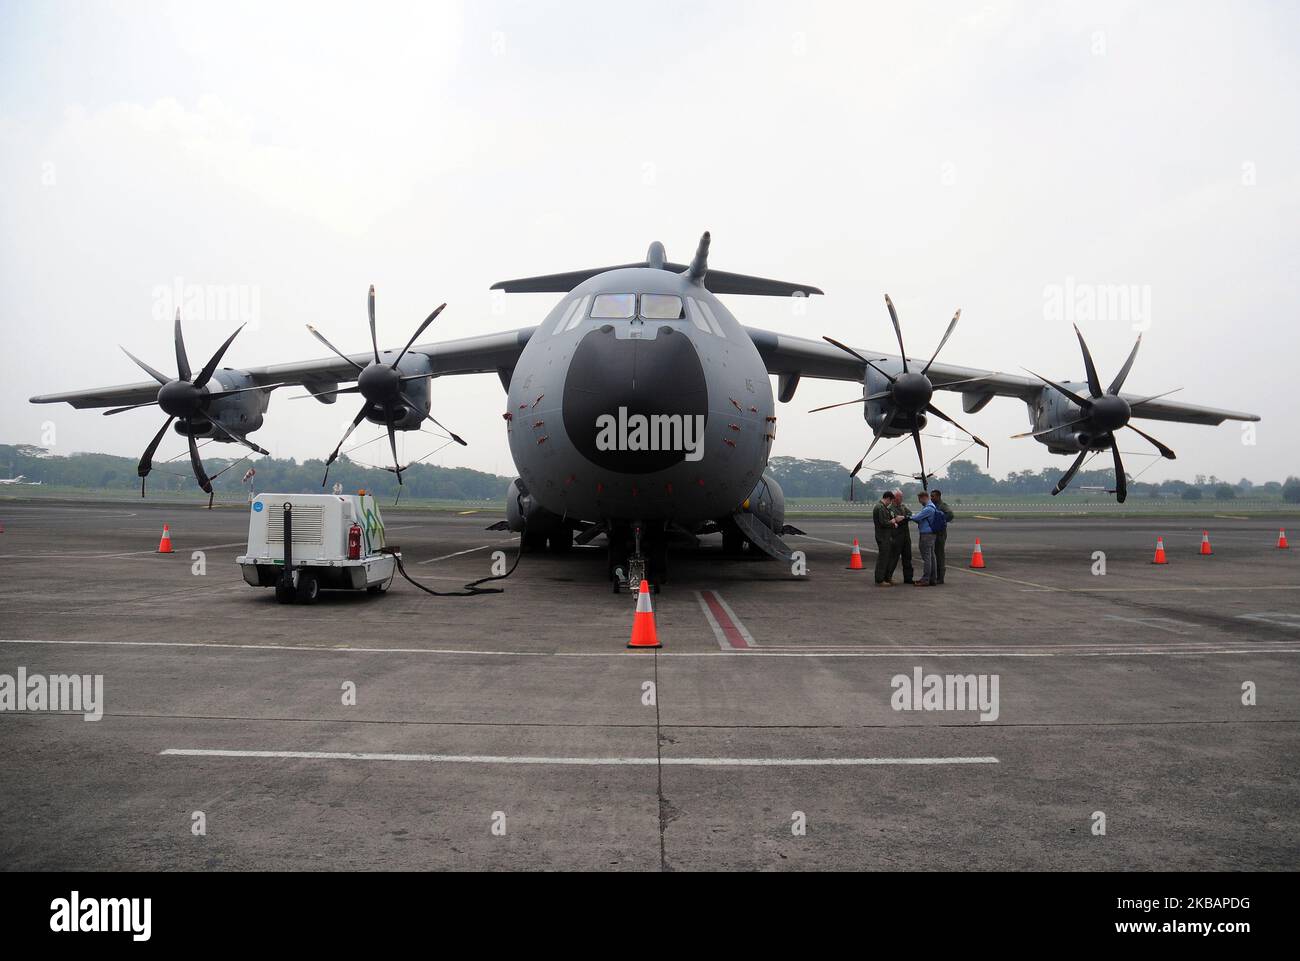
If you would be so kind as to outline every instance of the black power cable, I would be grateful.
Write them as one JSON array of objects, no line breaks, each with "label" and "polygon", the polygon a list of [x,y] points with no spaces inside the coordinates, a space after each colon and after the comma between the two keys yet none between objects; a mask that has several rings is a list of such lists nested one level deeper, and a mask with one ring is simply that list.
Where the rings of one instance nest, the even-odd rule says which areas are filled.
[{"label": "black power cable", "polygon": [[[486,588],[478,586],[484,583],[508,578],[517,567],[522,556],[524,543],[526,537],[527,519],[520,502],[522,525],[518,549],[512,565],[503,574],[486,576],[467,583],[461,591],[440,592],[418,582],[411,577],[405,568],[397,548],[382,547],[379,553],[388,554],[393,557],[397,570],[407,582],[418,589],[430,595],[438,597],[467,597],[505,593],[502,588]],[[521,501],[521,496],[516,499]]]}]

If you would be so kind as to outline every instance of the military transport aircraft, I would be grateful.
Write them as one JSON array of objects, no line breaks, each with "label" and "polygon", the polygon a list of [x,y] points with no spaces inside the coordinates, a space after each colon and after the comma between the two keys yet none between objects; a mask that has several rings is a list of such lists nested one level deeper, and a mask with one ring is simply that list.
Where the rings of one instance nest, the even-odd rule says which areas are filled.
[{"label": "military transport aircraft", "polygon": [[782,489],[765,470],[777,433],[776,401],[790,403],[803,377],[856,382],[872,439],[912,437],[921,463],[920,481],[928,482],[919,435],[931,415],[954,424],[932,401],[934,390],[960,391],[964,413],[975,414],[997,395],[1020,398],[1029,408],[1033,437],[1054,452],[1078,455],[1056,490],[1062,489],[1091,451],[1113,451],[1120,501],[1127,486],[1114,435],[1129,426],[1171,458],[1173,452],[1129,423],[1134,418],[1216,425],[1226,420],[1259,420],[1255,415],[1120,393],[1134,356],[1105,391],[1084,344],[1087,384],[1072,384],[938,363],[937,350],[923,363],[907,355],[895,306],[885,298],[901,353],[889,355],[742,326],[718,296],[732,294],[796,297],[823,293],[813,286],[714,270],[709,267],[710,234],[704,234],[690,264],[668,262],[663,244],[651,243],[644,261],[501,282],[492,287],[508,292],[552,292],[564,295],[538,326],[418,346],[413,344],[443,308],[433,311],[399,351],[379,349],[373,286],[368,298],[371,351],[348,356],[308,326],[334,356],[302,362],[236,369],[219,366],[238,329],[195,375],[186,355],[179,314],[173,331],[177,376],[172,378],[127,353],[153,380],[129,385],[32,397],[34,403],[66,402],[77,408],[112,408],[107,414],[157,406],[168,416],[138,463],[142,483],[169,425],[188,440],[192,467],[201,487],[212,493],[194,438],[233,442],[261,451],[247,436],[262,425],[272,389],[295,384],[326,405],[343,395],[360,393],[363,403],[325,470],[363,419],[387,429],[398,482],[402,482],[394,431],[419,430],[427,419],[464,445],[431,414],[432,377],[495,372],[506,392],[505,427],[518,474],[507,494],[505,528],[522,533],[524,548],[560,551],[605,535],[614,587],[645,570],[655,582],[664,579],[669,538],[720,532],[729,552],[751,546],[775,558],[790,559]]}]

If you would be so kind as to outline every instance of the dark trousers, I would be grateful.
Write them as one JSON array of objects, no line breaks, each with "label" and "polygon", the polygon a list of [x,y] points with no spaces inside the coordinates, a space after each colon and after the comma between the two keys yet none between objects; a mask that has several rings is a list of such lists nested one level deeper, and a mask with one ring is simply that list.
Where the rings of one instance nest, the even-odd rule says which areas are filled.
[{"label": "dark trousers", "polygon": [[914,575],[912,559],[912,545],[909,531],[903,536],[895,536],[892,540],[893,551],[887,574],[887,578],[892,578],[894,569],[899,561],[901,561],[904,582],[912,582]]},{"label": "dark trousers", "polygon": [[892,568],[896,565],[897,557],[893,538],[889,536],[881,537],[877,536],[876,540],[877,548],[877,555],[874,572],[874,579],[876,583],[881,583],[891,578],[892,574]]},{"label": "dark trousers", "polygon": [[936,535],[934,550],[937,583],[944,583],[945,573],[945,553],[946,531]]}]

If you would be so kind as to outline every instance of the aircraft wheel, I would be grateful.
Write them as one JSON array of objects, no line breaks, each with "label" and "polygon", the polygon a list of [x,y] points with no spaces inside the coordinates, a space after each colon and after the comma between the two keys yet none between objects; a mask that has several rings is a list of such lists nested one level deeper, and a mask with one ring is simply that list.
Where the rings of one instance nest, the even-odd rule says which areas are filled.
[{"label": "aircraft wheel", "polygon": [[549,548],[551,553],[560,554],[567,553],[573,548],[573,530],[566,529],[560,532],[551,534],[548,539]]}]

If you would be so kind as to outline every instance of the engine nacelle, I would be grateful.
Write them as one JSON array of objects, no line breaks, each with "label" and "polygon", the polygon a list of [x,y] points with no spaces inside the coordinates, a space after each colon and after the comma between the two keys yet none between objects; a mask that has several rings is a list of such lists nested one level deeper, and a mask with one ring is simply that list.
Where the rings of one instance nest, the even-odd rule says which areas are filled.
[{"label": "engine nacelle", "polygon": [[[203,408],[202,416],[191,419],[188,431],[185,421],[178,420],[172,428],[181,436],[211,437],[223,442],[230,439],[211,425],[214,420],[229,432],[243,437],[262,427],[269,402],[269,391],[244,390],[244,392],[226,397],[208,401]],[[242,370],[224,368],[214,372],[207,388],[209,392],[244,389],[256,386],[251,376]]]}]

